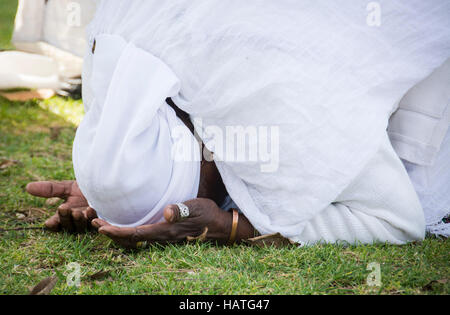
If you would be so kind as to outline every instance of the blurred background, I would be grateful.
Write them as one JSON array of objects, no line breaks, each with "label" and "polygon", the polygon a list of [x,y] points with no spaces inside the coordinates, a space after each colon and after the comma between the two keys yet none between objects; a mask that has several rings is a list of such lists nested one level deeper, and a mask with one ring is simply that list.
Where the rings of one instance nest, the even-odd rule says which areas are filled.
[{"label": "blurred background", "polygon": [[45,102],[38,102],[42,107],[64,117],[75,125],[79,123],[82,116],[81,89],[82,58],[86,49],[85,29],[95,13],[95,0],[1,0],[0,5],[0,95],[10,101],[19,101],[40,100]]},{"label": "blurred background", "polygon": [[0,49],[2,50],[9,49],[14,48],[10,42],[12,36],[12,32],[14,27],[14,19],[18,4],[18,0],[1,0],[0,9]]},{"label": "blurred background", "polygon": [[85,28],[95,12],[94,0],[0,0],[0,220],[4,225],[17,226],[27,225],[42,221],[48,214],[29,210],[29,204],[36,202],[24,193],[24,187],[28,182],[48,179],[73,179],[71,152],[76,129],[84,114],[81,96],[81,78],[82,56],[86,48],[85,35]]}]

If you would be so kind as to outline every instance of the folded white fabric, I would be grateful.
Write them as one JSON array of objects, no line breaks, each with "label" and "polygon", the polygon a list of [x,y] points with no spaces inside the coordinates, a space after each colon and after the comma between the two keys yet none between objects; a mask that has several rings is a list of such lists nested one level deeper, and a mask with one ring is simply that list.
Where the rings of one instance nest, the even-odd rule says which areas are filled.
[{"label": "folded white fabric", "polygon": [[[92,89],[91,99],[86,105],[86,115],[77,131],[73,149],[73,161],[76,178],[82,192],[101,218],[116,226],[135,226],[161,221],[163,208],[169,204],[185,201],[197,197],[200,172],[200,150],[197,142],[189,130],[165,102],[166,98],[175,95],[179,89],[179,80],[167,66],[149,53],[124,40],[119,36],[97,36],[92,72],[85,77],[83,83]],[[192,155],[181,157],[174,155],[180,152]]]},{"label": "folded white fabric", "polygon": [[428,233],[450,237],[450,223],[445,223],[443,219],[450,215],[450,129],[449,129],[442,142],[438,153],[432,165],[423,165],[411,163],[407,161],[403,161],[413,184],[417,192],[424,211],[427,226],[426,229]]},{"label": "folded white fabric", "polygon": [[[171,1],[149,0],[108,0],[100,3],[95,17],[89,28],[90,45],[100,36],[107,34],[119,36],[157,57],[169,67],[180,80],[180,92],[172,98],[178,106],[195,118],[201,118],[202,124],[196,124],[196,130],[204,139],[208,139],[207,148],[213,152],[217,143],[232,143],[232,138],[222,139],[208,127],[224,131],[231,126],[264,128],[277,127],[280,135],[272,143],[280,154],[274,172],[261,172],[262,157],[256,161],[218,161],[217,165],[230,196],[261,234],[278,232],[296,241],[308,222],[329,206],[351,183],[376,153],[385,134],[388,120],[395,106],[408,89],[428,75],[450,56],[449,18],[450,2],[446,0],[377,1],[381,9],[381,22],[377,27],[368,22],[367,3],[356,0],[282,0],[272,1],[250,0],[185,0]],[[86,87],[85,103],[90,106],[93,89]],[[129,57],[129,66],[134,68],[145,67],[139,61]],[[86,67],[93,63],[88,52]],[[133,79],[129,85],[131,89],[137,80]]]},{"label": "folded white fabric", "polygon": [[388,132],[393,146],[399,156],[406,161],[419,165],[426,165],[431,166],[435,160],[448,129],[450,125],[450,58],[444,64],[437,69],[425,79],[411,89],[402,99],[397,110],[391,117],[389,123]]},{"label": "folded white fabric", "polygon": [[421,201],[426,219],[427,231],[433,234],[450,236],[450,224],[443,223],[443,218],[450,214],[450,93],[450,59],[449,59],[425,79],[411,89],[402,99],[397,110],[390,118],[388,130],[391,142],[398,155],[402,158],[409,175]]}]

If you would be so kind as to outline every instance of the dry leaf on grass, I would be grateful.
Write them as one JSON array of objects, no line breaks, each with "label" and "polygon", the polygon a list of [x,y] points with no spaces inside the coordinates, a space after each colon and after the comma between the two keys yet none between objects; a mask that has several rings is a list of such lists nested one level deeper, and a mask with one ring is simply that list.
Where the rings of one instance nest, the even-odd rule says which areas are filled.
[{"label": "dry leaf on grass", "polygon": [[100,280],[105,278],[109,276],[110,275],[110,271],[106,270],[101,270],[89,276],[89,279],[92,280]]},{"label": "dry leaf on grass", "polygon": [[40,89],[36,90],[25,91],[13,92],[4,92],[0,93],[0,95],[11,101],[25,101],[35,99],[46,99],[50,98],[55,95],[55,92],[51,89]]},{"label": "dry leaf on grass", "polygon": [[436,285],[441,284],[447,284],[449,279],[440,279],[438,280],[434,280],[430,282],[426,285],[423,288],[424,291],[432,291]]},{"label": "dry leaf on grass", "polygon": [[16,217],[21,220],[26,218],[26,215],[22,213],[16,213]]},{"label": "dry leaf on grass", "polygon": [[53,126],[55,127],[50,127],[50,138],[53,140],[57,140],[63,128],[64,127],[58,126]]},{"label": "dry leaf on grass", "polygon": [[48,295],[54,287],[56,284],[58,279],[56,276],[52,276],[45,279],[40,282],[34,287],[30,290],[30,295]]},{"label": "dry leaf on grass", "polygon": [[2,159],[0,163],[0,169],[5,169],[15,165],[19,164],[19,161],[16,160]]},{"label": "dry leaf on grass", "polygon": [[245,243],[255,246],[263,247],[268,246],[281,247],[290,246],[296,244],[295,242],[282,236],[279,232],[274,234],[269,234],[256,237],[245,240]]},{"label": "dry leaf on grass", "polygon": [[28,208],[30,209],[20,210],[16,212],[16,216],[18,219],[28,223],[38,221],[41,217],[49,215],[48,214],[45,210],[38,208]]}]

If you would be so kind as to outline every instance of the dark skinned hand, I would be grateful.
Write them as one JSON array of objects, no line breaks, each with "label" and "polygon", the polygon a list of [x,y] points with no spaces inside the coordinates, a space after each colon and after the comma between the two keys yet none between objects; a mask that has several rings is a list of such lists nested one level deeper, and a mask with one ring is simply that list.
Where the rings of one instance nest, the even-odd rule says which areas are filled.
[{"label": "dark skinned hand", "polygon": [[26,187],[26,191],[33,196],[48,198],[57,197],[62,199],[65,201],[57,208],[57,213],[48,219],[45,223],[45,227],[52,231],[64,230],[70,232],[85,232],[91,228],[91,221],[97,217],[95,210],[89,207],[86,199],[81,192],[76,182],[77,181],[42,181],[40,182],[31,182]]},{"label": "dark skinned hand", "polygon": [[[230,236],[232,221],[232,213],[224,211],[218,207],[216,203],[210,199],[198,198],[184,202],[185,205],[189,207],[190,213],[188,218],[181,219],[179,209],[177,205],[169,205],[164,210],[165,222],[131,228],[122,228],[111,225],[105,221],[100,219],[94,219],[91,224],[97,228],[99,233],[103,234],[111,238],[117,244],[129,248],[136,248],[140,242],[172,243],[178,243],[186,241],[188,237],[197,237],[201,235],[203,240],[208,241],[215,241],[221,244],[226,244]],[[244,215],[240,215],[236,239],[237,241],[254,236],[254,229]]]}]

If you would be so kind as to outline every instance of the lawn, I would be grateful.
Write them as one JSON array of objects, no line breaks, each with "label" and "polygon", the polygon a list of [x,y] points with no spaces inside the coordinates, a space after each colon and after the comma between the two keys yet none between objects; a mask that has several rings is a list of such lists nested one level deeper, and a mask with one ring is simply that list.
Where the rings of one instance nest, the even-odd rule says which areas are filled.
[{"label": "lawn", "polygon": [[13,48],[10,42],[11,37],[14,23],[14,18],[17,6],[17,0],[1,0],[0,7],[0,50],[10,49]]},{"label": "lawn", "polygon": [[[187,245],[154,246],[136,251],[128,251],[116,246],[106,237],[93,233],[78,235],[63,233],[52,233],[39,228],[58,206],[25,194],[25,185],[31,181],[47,179],[72,179],[71,147],[77,123],[82,115],[81,102],[57,97],[44,101],[12,102],[0,97],[0,229],[0,294],[27,294],[29,289],[48,276],[57,275],[58,281],[51,294],[449,294],[450,241],[430,238],[422,242],[400,246],[380,244],[348,247],[329,245],[323,245],[306,248],[293,247],[278,248],[270,247],[260,248],[243,245],[231,247],[220,247],[208,244],[195,243]],[[8,48],[10,25],[16,1],[2,0],[0,7],[0,45]],[[366,279],[371,272],[368,268],[369,263],[379,263],[381,275],[381,286],[369,286]],[[79,263],[82,283],[79,287],[67,285],[66,276],[74,271],[67,266],[71,263]]]}]

